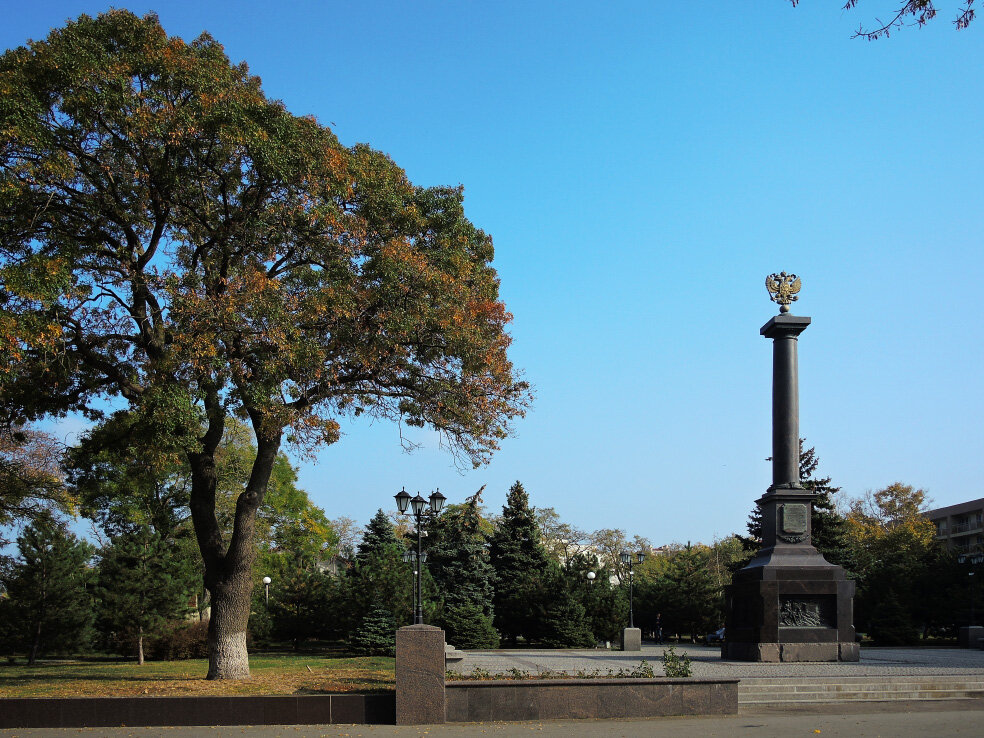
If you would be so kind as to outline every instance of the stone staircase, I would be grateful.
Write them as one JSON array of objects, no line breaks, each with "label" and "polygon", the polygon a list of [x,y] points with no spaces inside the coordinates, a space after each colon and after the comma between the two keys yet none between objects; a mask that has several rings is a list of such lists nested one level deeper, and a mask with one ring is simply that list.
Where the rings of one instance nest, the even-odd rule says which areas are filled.
[{"label": "stone staircase", "polygon": [[747,706],[845,702],[928,700],[984,698],[984,675],[940,675],[932,676],[807,677],[771,678],[741,678],[738,690],[738,704]]}]

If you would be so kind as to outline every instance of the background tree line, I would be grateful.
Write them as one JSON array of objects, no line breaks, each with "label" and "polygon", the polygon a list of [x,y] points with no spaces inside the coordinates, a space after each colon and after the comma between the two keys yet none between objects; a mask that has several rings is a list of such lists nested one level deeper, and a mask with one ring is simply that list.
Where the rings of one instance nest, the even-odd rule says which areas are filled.
[{"label": "background tree line", "polygon": [[[42,653],[95,649],[145,659],[204,655],[209,601],[188,513],[189,466],[162,445],[134,459],[133,440],[140,429],[122,412],[89,432],[53,464],[54,442],[44,434],[26,429],[0,449],[0,470],[25,483],[6,488],[7,524],[18,518],[26,524],[16,542],[19,555],[4,560],[0,569],[0,643],[32,660]],[[647,539],[610,528],[587,533],[563,521],[554,508],[535,508],[519,481],[508,492],[501,513],[488,513],[483,504],[484,488],[426,521],[428,559],[422,570],[424,619],[446,629],[448,641],[463,649],[522,644],[549,647],[588,647],[617,640],[628,621],[628,572],[620,558],[621,551],[645,552],[645,561],[634,566],[634,619],[647,636],[696,640],[722,623],[723,588],[758,548],[762,522],[755,511],[749,516],[747,536],[734,535],[708,544],[672,544],[655,548]],[[405,517],[378,511],[359,536],[353,520],[330,521],[296,484],[296,472],[281,453],[275,461],[270,487],[258,516],[258,560],[253,581],[248,630],[252,645],[329,643],[363,654],[391,653],[395,628],[412,621],[412,566],[402,559],[416,538]],[[838,506],[831,478],[819,476],[816,449],[801,452],[801,477],[815,492],[813,542],[829,561],[844,566],[857,584],[855,627],[887,646],[914,642],[921,637],[944,635],[968,619],[973,581],[968,569],[935,542],[935,527],[923,515],[926,493],[898,483]],[[235,500],[248,475],[256,448],[247,425],[232,423],[218,451],[216,507],[222,526],[233,526]],[[73,511],[92,521],[97,544],[76,538],[63,521]],[[268,599],[262,577],[272,579]]]}]

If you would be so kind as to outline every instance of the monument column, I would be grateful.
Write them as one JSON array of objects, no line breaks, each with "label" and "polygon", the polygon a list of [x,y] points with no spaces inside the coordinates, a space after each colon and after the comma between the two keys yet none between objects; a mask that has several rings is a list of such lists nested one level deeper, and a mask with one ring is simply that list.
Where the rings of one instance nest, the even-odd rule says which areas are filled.
[{"label": "monument column", "polygon": [[773,339],[772,438],[772,488],[799,487],[799,418],[798,363],[797,351],[798,337],[811,322],[811,318],[781,315],[771,319],[760,331],[763,336]]},{"label": "monument column", "polygon": [[783,273],[770,275],[765,282],[773,300],[780,304],[780,314],[770,319],[759,332],[773,342],[772,430],[772,484],[758,501],[762,523],[762,546],[747,566],[735,574],[731,585],[726,588],[726,640],[722,648],[722,658],[756,661],[857,661],[859,651],[854,639],[853,618],[854,582],[848,581],[842,568],[828,563],[811,543],[812,492],[802,486],[799,476],[799,400],[797,350],[799,335],[811,324],[811,318],[789,315],[789,303],[796,301],[802,284],[796,275]]}]

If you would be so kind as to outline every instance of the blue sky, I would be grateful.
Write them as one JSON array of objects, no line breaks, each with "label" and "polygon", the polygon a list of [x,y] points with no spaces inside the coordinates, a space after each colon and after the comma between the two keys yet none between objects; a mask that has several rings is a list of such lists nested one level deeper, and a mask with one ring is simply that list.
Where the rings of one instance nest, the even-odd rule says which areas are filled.
[{"label": "blue sky", "polygon": [[[155,9],[168,33],[190,40],[206,29],[296,114],[314,114],[347,144],[366,142],[392,156],[418,185],[464,184],[468,217],[494,237],[503,298],[515,316],[513,358],[536,388],[536,405],[489,467],[461,474],[427,432],[416,436],[426,447],[407,456],[394,425],[352,423],[341,441],[301,466],[301,484],[328,514],[365,521],[402,487],[425,493],[437,486],[454,502],[487,483],[486,504],[497,510],[511,482],[522,479],[536,506],[554,506],[565,520],[586,529],[620,527],[656,542],[708,540],[742,530],[753,501],[769,485],[771,346],[757,331],[776,312],[763,286],[766,274],[786,269],[802,276],[803,290],[793,312],[814,318],[800,342],[801,431],[821,457],[821,470],[853,497],[899,480],[926,489],[937,506],[984,496],[981,288],[984,149],[978,127],[984,118],[984,19],[955,32],[956,3],[942,3],[937,21],[872,44],[849,38],[859,24],[888,14],[896,3],[871,0],[848,12],[821,1],[740,3],[566,2],[159,2],[119,3],[137,13]],[[104,2],[0,1],[2,47],[17,46],[82,13],[106,10]]]}]

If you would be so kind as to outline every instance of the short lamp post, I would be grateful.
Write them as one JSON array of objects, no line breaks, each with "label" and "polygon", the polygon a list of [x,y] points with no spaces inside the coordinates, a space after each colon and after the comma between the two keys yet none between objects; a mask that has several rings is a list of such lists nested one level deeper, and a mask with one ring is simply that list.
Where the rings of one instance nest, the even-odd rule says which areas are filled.
[{"label": "short lamp post", "polygon": [[642,564],[645,559],[645,553],[641,552],[637,553],[634,558],[629,551],[622,551],[620,554],[620,559],[623,565],[629,566],[629,587],[630,609],[630,620],[629,627],[634,629],[633,593],[633,567],[635,563]]},{"label": "short lamp post", "polygon": [[265,604],[268,608],[269,602],[269,587],[272,581],[272,579],[268,576],[264,576],[262,580],[265,588]]},{"label": "short lamp post", "polygon": [[588,582],[589,585],[593,585],[594,581],[596,577],[596,573],[592,571],[590,571],[586,573],[586,578]]},{"label": "short lamp post", "polygon": [[447,498],[438,491],[433,492],[426,500],[419,493],[412,498],[403,488],[395,497],[400,514],[408,514],[408,508],[415,521],[417,536],[417,543],[415,577],[415,609],[414,624],[423,624],[422,598],[421,591],[421,568],[420,564],[424,561],[422,549],[422,531],[424,519],[428,512],[434,515],[439,514]]}]

